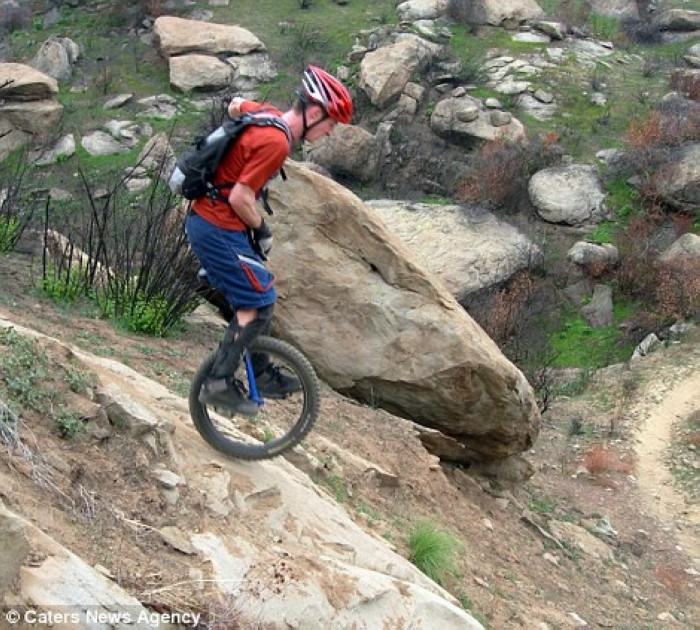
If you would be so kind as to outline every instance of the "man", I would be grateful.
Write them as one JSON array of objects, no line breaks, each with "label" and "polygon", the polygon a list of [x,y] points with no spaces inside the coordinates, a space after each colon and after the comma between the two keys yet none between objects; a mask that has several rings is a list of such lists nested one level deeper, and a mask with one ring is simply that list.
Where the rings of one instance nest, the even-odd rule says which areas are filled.
[{"label": "man", "polygon": [[[260,110],[280,117],[287,127],[288,134],[274,126],[250,126],[245,129],[221,162],[213,184],[236,182],[229,189],[221,188],[222,198],[201,197],[192,203],[192,211],[185,222],[189,241],[208,277],[209,282],[224,295],[235,311],[219,348],[210,376],[202,387],[199,397],[201,403],[226,408],[244,415],[255,415],[258,405],[245,397],[232,377],[238,367],[243,351],[255,337],[268,329],[276,299],[273,276],[262,263],[272,246],[272,232],[257,209],[256,201],[267,181],[280,170],[295,141],[313,142],[332,133],[337,123],[349,124],[353,113],[352,99],[346,87],[336,78],[316,66],[308,66],[303,74],[301,88],[292,108],[283,113],[271,107],[237,97],[231,101],[228,111],[231,116]],[[300,388],[299,380],[285,375],[269,363],[260,375],[256,368],[256,382],[264,396],[281,397]]]}]

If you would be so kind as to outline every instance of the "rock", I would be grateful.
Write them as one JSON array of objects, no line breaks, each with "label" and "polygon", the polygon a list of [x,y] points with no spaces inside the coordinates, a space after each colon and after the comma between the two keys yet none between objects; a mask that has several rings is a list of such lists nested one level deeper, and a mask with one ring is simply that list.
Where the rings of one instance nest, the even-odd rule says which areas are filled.
[{"label": "rock", "polygon": [[[461,302],[470,294],[505,281],[518,271],[537,264],[541,257],[540,249],[516,228],[486,211],[476,207],[452,205],[437,205],[385,200],[371,200],[366,202],[386,224],[411,250],[428,270],[445,283],[450,292]],[[449,240],[445,239],[446,234],[450,235]]]},{"label": "rock", "polygon": [[579,241],[573,245],[567,253],[567,259],[585,269],[587,273],[595,277],[600,276],[609,271],[619,262],[619,251],[614,245],[607,243],[599,245],[582,241]]},{"label": "rock", "polygon": [[225,54],[230,55],[244,55],[255,51],[264,50],[264,44],[252,33],[246,29],[233,25],[216,24],[170,16],[159,16],[153,26],[154,43],[161,55],[166,57],[194,53],[203,53],[211,55]]},{"label": "rock", "polygon": [[[521,374],[464,311],[441,283],[436,283],[419,260],[357,197],[333,182],[288,159],[286,182],[274,181],[270,187],[270,202],[276,210],[273,229],[280,235],[280,244],[271,252],[270,267],[286,270],[276,281],[280,298],[276,310],[277,332],[305,352],[323,379],[336,389],[428,426],[458,437],[468,452],[480,452],[482,459],[501,458],[527,450],[539,429],[539,414],[529,385]],[[328,311],[341,314],[333,320],[327,317]]]},{"label": "rock", "polygon": [[504,22],[521,22],[538,18],[544,13],[535,0],[476,0],[465,5],[464,10],[464,18],[467,23],[476,24],[487,24],[500,27]]},{"label": "rock", "polygon": [[73,66],[80,57],[80,50],[77,44],[69,38],[53,37],[44,42],[39,51],[29,64],[35,68],[45,73],[60,82],[67,81],[71,78]]},{"label": "rock", "polygon": [[214,90],[228,87],[232,82],[234,75],[234,70],[231,65],[212,56],[200,54],[188,54],[169,58],[170,84],[174,89],[184,92],[188,92],[196,89],[205,90]]},{"label": "rock", "polygon": [[81,145],[90,155],[97,156],[103,156],[129,152],[129,148],[116,140],[110,135],[104,132],[97,130],[81,139]]},{"label": "rock", "polygon": [[104,109],[113,109],[120,108],[133,98],[133,93],[127,93],[125,94],[121,94],[111,98],[107,101],[105,103],[103,106]]},{"label": "rock", "polygon": [[35,101],[53,98],[58,92],[58,85],[55,79],[45,73],[23,64],[15,63],[0,63],[0,85],[10,82],[2,89],[2,98],[6,101]]},{"label": "rock", "polygon": [[398,98],[413,75],[431,58],[440,50],[439,46],[415,36],[408,36],[392,44],[379,48],[366,54],[361,61],[358,82],[359,87],[366,93],[372,103],[380,109],[385,107]]},{"label": "rock", "polygon": [[600,328],[608,326],[612,324],[614,320],[612,293],[612,288],[606,285],[599,284],[594,287],[593,295],[590,302],[581,308],[581,313],[592,328]]},{"label": "rock", "polygon": [[308,160],[322,167],[332,174],[357,180],[361,182],[371,182],[377,179],[379,172],[380,151],[381,147],[375,136],[361,127],[339,124],[332,135],[311,145],[306,156]]},{"label": "rock", "polygon": [[588,221],[601,220],[603,213],[602,203],[605,195],[596,167],[586,165],[571,165],[567,166],[546,168],[534,174],[528,185],[528,190],[531,201],[540,217],[546,221],[571,225],[579,225]]}]

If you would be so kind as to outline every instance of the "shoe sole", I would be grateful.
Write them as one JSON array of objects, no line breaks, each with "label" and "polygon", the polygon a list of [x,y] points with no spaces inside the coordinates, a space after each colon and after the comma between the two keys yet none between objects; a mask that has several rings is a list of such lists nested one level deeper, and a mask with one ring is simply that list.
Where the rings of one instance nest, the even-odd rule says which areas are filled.
[{"label": "shoe sole", "polygon": [[257,404],[254,411],[246,411],[238,409],[234,406],[209,400],[206,400],[206,396],[200,395],[197,400],[204,406],[210,406],[217,409],[222,409],[230,413],[239,414],[248,417],[254,417],[258,414],[259,408]]}]

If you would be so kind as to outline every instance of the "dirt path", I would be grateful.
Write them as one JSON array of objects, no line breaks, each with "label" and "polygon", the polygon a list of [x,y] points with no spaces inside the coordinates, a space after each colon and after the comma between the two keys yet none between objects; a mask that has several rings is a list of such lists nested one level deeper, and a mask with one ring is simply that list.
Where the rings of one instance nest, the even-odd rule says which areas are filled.
[{"label": "dirt path", "polygon": [[662,398],[656,406],[648,409],[640,427],[636,449],[638,458],[637,471],[641,494],[646,499],[647,509],[673,532],[681,546],[692,559],[695,570],[700,570],[700,505],[692,503],[681,494],[674,485],[672,475],[666,463],[673,425],[700,409],[700,371],[697,370],[688,377],[679,382],[662,394]]}]

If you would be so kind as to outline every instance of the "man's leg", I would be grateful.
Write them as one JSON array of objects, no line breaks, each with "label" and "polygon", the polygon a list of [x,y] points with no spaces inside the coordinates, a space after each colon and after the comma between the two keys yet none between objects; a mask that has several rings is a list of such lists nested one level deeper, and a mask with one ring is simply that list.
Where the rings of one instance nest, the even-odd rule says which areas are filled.
[{"label": "man's leg", "polygon": [[244,398],[237,385],[233,380],[233,376],[239,365],[244,349],[249,346],[261,331],[266,329],[272,316],[273,305],[258,309],[252,308],[240,308],[236,310],[236,317],[231,320],[217,351],[217,355],[209,377],[203,386],[199,399],[206,404],[226,406],[230,402],[233,409],[243,414],[254,415],[257,411],[257,404],[250,400]]}]

